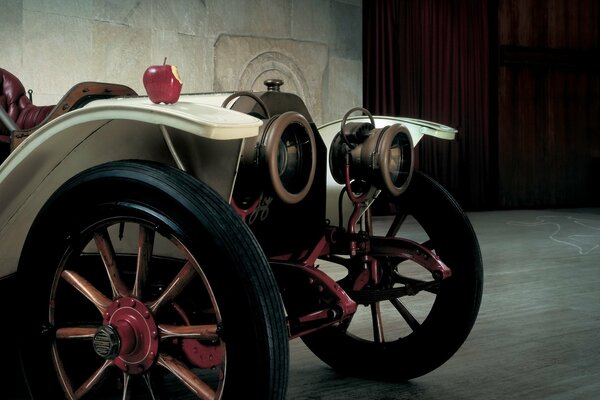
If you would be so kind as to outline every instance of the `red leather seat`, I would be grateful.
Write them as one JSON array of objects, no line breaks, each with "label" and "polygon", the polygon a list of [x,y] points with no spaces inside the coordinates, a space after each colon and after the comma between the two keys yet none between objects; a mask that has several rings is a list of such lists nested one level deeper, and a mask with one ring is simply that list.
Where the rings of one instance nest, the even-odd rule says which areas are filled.
[{"label": "red leather seat", "polygon": [[[0,105],[8,114],[11,119],[15,122],[19,129],[23,130],[30,129],[40,124],[54,108],[54,105],[46,106],[37,106],[33,104],[27,96],[23,85],[18,78],[11,73],[4,69],[0,68]],[[0,134],[9,134],[8,129],[0,124]]]},{"label": "red leather seat", "polygon": [[0,113],[0,162],[33,131],[40,125],[69,111],[83,106],[92,100],[119,96],[124,97],[137,96],[136,92],[128,86],[117,84],[97,82],[81,82],[73,86],[61,99],[57,105],[41,106],[34,105],[27,96],[25,89],[19,79],[5,69],[0,68],[0,106],[6,112]]}]

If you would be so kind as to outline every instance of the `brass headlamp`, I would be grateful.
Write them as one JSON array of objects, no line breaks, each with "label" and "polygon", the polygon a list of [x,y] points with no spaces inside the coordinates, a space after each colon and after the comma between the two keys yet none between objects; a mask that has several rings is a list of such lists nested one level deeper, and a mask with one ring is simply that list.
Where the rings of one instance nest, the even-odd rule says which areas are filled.
[{"label": "brass headlamp", "polygon": [[[382,128],[376,128],[373,116],[365,109],[358,107],[350,110],[343,118],[340,132],[334,138],[331,146],[329,159],[332,176],[337,183],[344,184],[352,181],[352,191],[365,192],[372,186],[389,193],[394,196],[398,196],[405,191],[409,184],[412,176],[414,163],[412,138],[409,131],[404,125],[400,124],[389,125]],[[355,111],[361,111],[369,117],[370,122],[347,122],[348,116]]]},{"label": "brass headlamp", "polygon": [[[303,200],[309,192],[314,179],[316,167],[316,144],[314,134],[309,123],[303,115],[297,112],[289,111],[278,115],[264,119],[258,136],[245,139],[233,196],[236,206],[243,210],[252,209],[265,191],[274,195],[282,201],[289,204],[294,204]],[[252,96],[259,104],[263,103],[257,97]],[[261,106],[265,112],[267,107]],[[249,95],[247,92],[240,95]]]}]

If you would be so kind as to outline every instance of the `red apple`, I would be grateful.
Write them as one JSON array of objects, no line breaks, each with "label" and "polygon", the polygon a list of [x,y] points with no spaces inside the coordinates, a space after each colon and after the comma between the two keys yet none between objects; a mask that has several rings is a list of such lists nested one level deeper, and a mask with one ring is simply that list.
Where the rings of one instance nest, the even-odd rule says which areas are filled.
[{"label": "red apple", "polygon": [[166,57],[162,65],[153,65],[147,68],[143,76],[143,83],[150,100],[154,103],[163,103],[168,104],[177,102],[181,93],[182,83],[176,66],[167,64],[166,65]]}]

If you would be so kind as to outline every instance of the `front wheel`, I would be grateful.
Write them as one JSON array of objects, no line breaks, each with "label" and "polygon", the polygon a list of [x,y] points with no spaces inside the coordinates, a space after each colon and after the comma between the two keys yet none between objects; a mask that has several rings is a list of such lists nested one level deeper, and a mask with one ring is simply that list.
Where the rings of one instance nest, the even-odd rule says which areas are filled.
[{"label": "front wheel", "polygon": [[[363,292],[355,293],[356,301],[363,305],[352,318],[337,326],[317,331],[303,337],[304,342],[322,360],[340,372],[366,378],[399,381],[415,378],[431,371],[446,362],[465,341],[476,319],[482,294],[483,268],[478,241],[467,217],[453,198],[442,186],[424,174],[415,173],[407,191],[391,204],[396,215],[375,217],[375,232],[370,233],[375,236],[407,239],[436,256],[451,270],[451,276],[438,283],[422,265],[399,256],[376,256],[381,283],[364,286]],[[351,291],[347,283],[351,274],[339,280],[340,285]]]},{"label": "front wheel", "polygon": [[108,163],[83,172],[62,186],[42,210],[29,233],[18,273],[22,293],[27,296],[32,309],[22,313],[20,354],[32,398],[170,399],[177,398],[238,399],[248,395],[254,398],[285,399],[288,367],[288,343],[284,311],[270,267],[255,238],[226,202],[205,185],[179,170],[150,162],[123,161]]}]

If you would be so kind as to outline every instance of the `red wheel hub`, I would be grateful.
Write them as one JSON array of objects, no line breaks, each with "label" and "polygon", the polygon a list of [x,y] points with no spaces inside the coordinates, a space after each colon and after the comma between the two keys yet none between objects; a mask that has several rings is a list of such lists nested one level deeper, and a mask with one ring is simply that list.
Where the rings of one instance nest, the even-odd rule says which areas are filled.
[{"label": "red wheel hub", "polygon": [[122,297],[114,300],[106,310],[103,321],[104,325],[99,328],[93,340],[94,349],[98,355],[106,359],[114,359],[113,363],[122,370],[130,374],[139,374],[149,369],[157,358],[159,341],[157,324],[150,310],[138,299],[131,297]]}]

